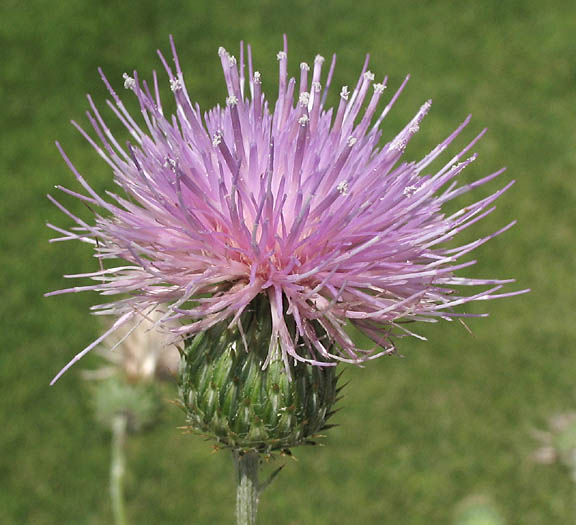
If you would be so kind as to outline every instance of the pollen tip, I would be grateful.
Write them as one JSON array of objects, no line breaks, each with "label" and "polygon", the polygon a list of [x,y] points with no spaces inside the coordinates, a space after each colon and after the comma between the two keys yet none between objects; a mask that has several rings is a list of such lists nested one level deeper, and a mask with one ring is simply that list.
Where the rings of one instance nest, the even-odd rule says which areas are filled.
[{"label": "pollen tip", "polygon": [[213,136],[212,138],[212,142],[213,146],[218,146],[222,141],[222,135],[220,132],[216,132]]},{"label": "pollen tip", "polygon": [[183,79],[179,74],[178,76],[171,79],[170,80],[170,89],[174,92],[175,92],[182,89],[183,87]]},{"label": "pollen tip", "polygon": [[348,195],[348,192],[349,186],[348,182],[344,180],[339,183],[336,188],[340,194],[344,196]]},{"label": "pollen tip", "polygon": [[369,70],[363,74],[365,80],[369,82],[373,81],[375,77],[373,73]]},{"label": "pollen tip", "polygon": [[124,88],[129,90],[133,90],[135,87],[136,83],[134,78],[130,76],[125,72],[122,76],[123,76],[124,82]]},{"label": "pollen tip", "polygon": [[298,123],[302,126],[305,126],[309,121],[310,120],[308,116],[307,115],[303,115],[298,119]]}]

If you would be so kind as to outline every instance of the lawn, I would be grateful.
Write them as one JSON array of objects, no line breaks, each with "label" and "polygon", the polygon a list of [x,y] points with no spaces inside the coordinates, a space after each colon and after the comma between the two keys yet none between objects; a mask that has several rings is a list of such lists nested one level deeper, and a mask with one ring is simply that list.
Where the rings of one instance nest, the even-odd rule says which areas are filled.
[{"label": "lawn", "polygon": [[[269,96],[275,95],[276,56],[284,32],[288,34],[290,69],[294,75],[301,60],[312,60],[316,53],[338,55],[332,102],[336,101],[337,86],[354,83],[367,51],[377,78],[388,74],[393,89],[410,73],[411,81],[384,124],[384,137],[392,137],[429,97],[434,101],[431,112],[405,155],[416,159],[443,139],[471,112],[474,120],[451,152],[488,126],[488,134],[474,147],[481,157],[464,175],[470,181],[507,165],[506,179],[518,183],[500,199],[497,211],[460,237],[471,241],[517,219],[518,225],[477,252],[478,264],[465,275],[518,279],[509,289],[532,288],[530,294],[467,308],[474,313],[490,311],[490,318],[470,321],[471,335],[458,323],[438,323],[419,330],[430,340],[402,339],[399,348],[405,359],[389,357],[344,372],[350,383],[325,447],[299,450],[264,495],[260,511],[261,523],[297,524],[374,523],[417,525],[450,523],[457,504],[477,493],[492,499],[510,524],[531,525],[573,523],[576,505],[573,481],[562,465],[539,466],[530,457],[537,444],[531,433],[555,413],[576,409],[576,279],[576,6],[572,0],[559,0],[549,7],[533,0],[441,1],[335,1],[159,2],[4,0],[0,8],[0,111],[1,321],[0,386],[0,524],[106,524],[112,522],[107,491],[109,447],[107,434],[94,424],[87,390],[79,371],[98,365],[96,357],[87,357],[51,389],[48,381],[77,352],[97,336],[100,328],[87,311],[99,298],[90,294],[45,298],[41,294],[65,286],[62,274],[88,272],[97,267],[88,247],[79,243],[50,244],[46,221],[68,227],[69,221],[45,198],[56,184],[75,185],[53,142],[57,139],[97,190],[111,189],[111,173],[69,123],[70,118],[84,122],[88,91],[103,108],[106,95],[96,70],[99,65],[120,89],[123,72],[137,68],[144,76],[161,67],[155,49],[168,50],[168,34],[174,34],[190,93],[206,109],[226,97],[217,51],[220,45],[235,51],[240,40],[250,41]],[[132,523],[231,523],[234,500],[233,464],[225,451],[214,453],[210,444],[176,430],[183,420],[179,410],[167,402],[163,424],[129,440],[128,512]],[[80,203],[64,198],[70,209],[88,219],[91,214]],[[496,182],[475,192],[478,198],[499,187]],[[175,397],[174,388],[166,387],[166,400]]]}]

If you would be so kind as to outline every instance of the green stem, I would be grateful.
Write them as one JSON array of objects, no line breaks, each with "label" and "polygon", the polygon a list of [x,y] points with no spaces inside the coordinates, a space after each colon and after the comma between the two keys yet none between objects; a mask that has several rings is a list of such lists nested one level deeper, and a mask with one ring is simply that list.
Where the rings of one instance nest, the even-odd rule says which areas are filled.
[{"label": "green stem", "polygon": [[237,494],[236,509],[237,525],[254,525],[256,522],[256,517],[260,490],[258,480],[259,460],[260,462],[259,454],[253,451],[245,452],[234,450],[233,454],[236,467],[237,477]]},{"label": "green stem", "polygon": [[117,414],[114,418],[112,428],[112,448],[110,474],[110,493],[115,525],[126,525],[127,523],[125,511],[124,496],[125,455],[125,445],[128,419],[125,414]]}]

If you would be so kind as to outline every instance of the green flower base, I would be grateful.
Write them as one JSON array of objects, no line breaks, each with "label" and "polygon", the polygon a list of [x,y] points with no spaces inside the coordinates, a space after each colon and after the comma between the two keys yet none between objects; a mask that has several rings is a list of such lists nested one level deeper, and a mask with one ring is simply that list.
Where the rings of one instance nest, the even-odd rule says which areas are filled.
[{"label": "green flower base", "polygon": [[190,339],[182,352],[179,392],[191,431],[214,438],[220,446],[241,450],[253,450],[263,453],[279,450],[286,451],[298,445],[315,444],[320,432],[329,428],[327,421],[333,413],[332,408],[338,397],[337,376],[334,366],[319,367],[301,363],[285,365],[278,352],[263,369],[269,350],[272,329],[270,311],[266,300],[259,298],[251,303],[242,317],[241,321],[246,340],[247,351],[238,328],[229,329],[226,321]]}]

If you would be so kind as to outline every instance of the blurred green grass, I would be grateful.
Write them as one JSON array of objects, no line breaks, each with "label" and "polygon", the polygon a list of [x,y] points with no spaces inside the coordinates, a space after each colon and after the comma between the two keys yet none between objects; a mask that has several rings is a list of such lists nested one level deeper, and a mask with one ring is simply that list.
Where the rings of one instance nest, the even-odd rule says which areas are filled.
[{"label": "blurred green grass", "polygon": [[[470,322],[474,337],[456,323],[425,327],[430,343],[402,340],[400,350],[408,359],[382,358],[363,369],[351,368],[345,373],[352,382],[325,448],[301,450],[263,497],[261,523],[312,524],[353,523],[449,523],[455,505],[470,493],[487,493],[513,524],[571,523],[574,517],[573,486],[562,468],[536,466],[528,458],[535,445],[529,432],[553,412],[572,409],[576,404],[575,248],[576,244],[576,5],[566,0],[547,6],[535,1],[367,1],[219,2],[61,2],[4,0],[0,8],[0,100],[1,285],[0,420],[0,523],[101,524],[112,521],[107,497],[108,438],[92,421],[87,394],[78,371],[95,363],[90,357],[50,390],[48,381],[70,357],[97,335],[98,327],[87,311],[98,297],[86,295],[44,299],[41,293],[63,287],[62,275],[96,267],[87,246],[48,244],[47,220],[62,225],[68,222],[44,197],[55,184],[74,184],[53,143],[58,139],[98,190],[111,187],[110,173],[67,121],[81,118],[87,106],[84,93],[91,92],[102,107],[105,94],[95,69],[101,65],[118,86],[124,71],[161,69],[154,50],[168,47],[168,33],[175,36],[189,89],[204,108],[222,101],[225,94],[216,52],[219,45],[235,50],[240,39],[251,42],[268,93],[274,93],[275,59],[283,31],[288,34],[292,72],[299,60],[338,53],[335,86],[354,82],[366,51],[372,54],[371,70],[390,76],[392,89],[410,72],[412,80],[385,124],[385,136],[391,136],[428,97],[434,100],[432,111],[407,154],[416,156],[433,146],[471,112],[474,117],[465,139],[487,126],[490,133],[475,147],[481,158],[466,176],[475,178],[506,165],[518,183],[500,201],[498,211],[463,237],[488,233],[515,217],[519,225],[478,252],[479,262],[468,274],[518,278],[518,287],[532,287],[530,295],[483,305],[492,317]],[[129,512],[133,523],[230,523],[234,501],[232,465],[226,452],[215,453],[200,439],[179,434],[180,414],[176,408],[169,408],[164,424],[152,432],[132,438],[130,445]],[[81,205],[67,199],[68,207],[88,217]]]}]

